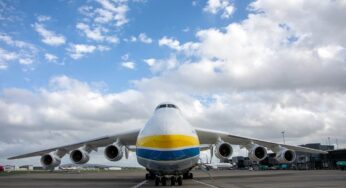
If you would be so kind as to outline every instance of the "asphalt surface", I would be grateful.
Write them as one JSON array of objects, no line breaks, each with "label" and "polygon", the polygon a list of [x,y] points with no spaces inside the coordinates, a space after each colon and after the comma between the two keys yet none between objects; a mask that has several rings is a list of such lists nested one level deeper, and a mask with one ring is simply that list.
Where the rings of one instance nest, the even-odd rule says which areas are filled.
[{"label": "asphalt surface", "polygon": [[[211,171],[212,179],[206,174],[200,171],[193,171],[195,178],[192,180],[183,180],[183,187],[206,187],[213,188],[218,187],[241,188],[281,188],[333,187],[346,188],[346,171],[329,170],[309,171],[257,171],[235,170],[224,171]],[[145,171],[126,170],[126,171],[91,172],[59,172],[29,173],[6,175],[0,175],[0,188],[14,187],[23,188],[33,188],[40,187],[57,188],[66,187],[87,188],[91,187],[106,188],[131,187],[135,188],[144,187],[154,187],[154,181],[144,181]]]}]

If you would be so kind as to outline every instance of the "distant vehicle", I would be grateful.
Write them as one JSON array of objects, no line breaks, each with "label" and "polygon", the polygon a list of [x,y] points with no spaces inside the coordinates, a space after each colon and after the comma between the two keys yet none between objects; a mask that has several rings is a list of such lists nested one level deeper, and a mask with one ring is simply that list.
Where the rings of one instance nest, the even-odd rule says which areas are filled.
[{"label": "distant vehicle", "polygon": [[336,163],[338,167],[342,170],[345,170],[346,168],[346,161],[339,161]]},{"label": "distant vehicle", "polygon": [[0,167],[0,173],[4,172],[4,168],[1,164]]}]

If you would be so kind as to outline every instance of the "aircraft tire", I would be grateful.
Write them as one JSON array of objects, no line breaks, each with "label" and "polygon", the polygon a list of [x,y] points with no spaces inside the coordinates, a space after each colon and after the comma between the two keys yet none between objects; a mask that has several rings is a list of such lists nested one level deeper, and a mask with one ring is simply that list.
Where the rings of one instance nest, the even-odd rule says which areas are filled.
[{"label": "aircraft tire", "polygon": [[183,179],[180,175],[177,179],[177,182],[179,186],[182,186],[182,179]]},{"label": "aircraft tire", "polygon": [[166,186],[167,181],[166,183],[166,177],[163,176],[161,179],[161,182],[162,186]]},{"label": "aircraft tire", "polygon": [[160,178],[159,177],[155,177],[155,186],[159,186],[160,182]]},{"label": "aircraft tire", "polygon": [[171,178],[171,186],[175,186],[176,180],[176,179],[173,175]]}]

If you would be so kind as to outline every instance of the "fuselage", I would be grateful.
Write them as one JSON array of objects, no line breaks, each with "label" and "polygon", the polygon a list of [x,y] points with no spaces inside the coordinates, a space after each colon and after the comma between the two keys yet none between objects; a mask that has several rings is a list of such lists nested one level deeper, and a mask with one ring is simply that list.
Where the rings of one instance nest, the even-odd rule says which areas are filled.
[{"label": "fuselage", "polygon": [[166,175],[173,174],[182,174],[192,169],[197,163],[199,159],[199,140],[195,130],[182,115],[179,109],[175,106],[171,104],[162,104],[157,107],[152,117],[148,121],[138,135],[136,146],[137,161],[149,171],[158,174]]}]

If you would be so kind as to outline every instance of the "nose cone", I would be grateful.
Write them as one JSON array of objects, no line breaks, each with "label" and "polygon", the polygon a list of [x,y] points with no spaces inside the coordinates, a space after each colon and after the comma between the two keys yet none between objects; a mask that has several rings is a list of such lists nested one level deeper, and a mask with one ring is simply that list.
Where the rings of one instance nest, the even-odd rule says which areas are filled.
[{"label": "nose cone", "polygon": [[157,135],[178,134],[194,136],[196,136],[196,132],[195,131],[190,124],[182,115],[179,109],[175,108],[165,107],[158,108],[160,107],[159,105],[157,109],[156,109],[154,114],[149,120],[145,126],[141,133],[141,136]]}]

